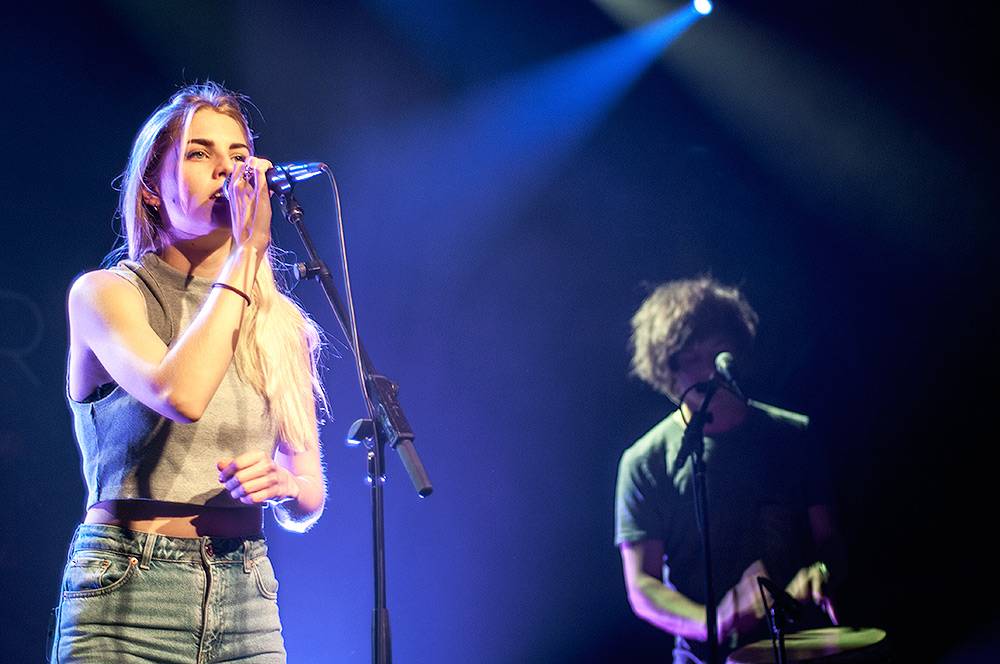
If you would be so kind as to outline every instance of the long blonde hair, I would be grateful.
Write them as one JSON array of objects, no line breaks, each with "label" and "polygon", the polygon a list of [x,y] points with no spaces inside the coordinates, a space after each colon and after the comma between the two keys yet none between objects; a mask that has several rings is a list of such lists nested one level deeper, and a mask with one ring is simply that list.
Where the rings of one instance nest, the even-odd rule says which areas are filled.
[{"label": "long blonde hair", "polygon": [[[269,246],[267,260],[262,261],[256,275],[249,307],[241,327],[235,358],[238,374],[266,399],[269,417],[284,451],[298,452],[319,447],[316,413],[317,403],[325,414],[329,404],[317,369],[323,337],[320,328],[287,294],[278,289],[274,272],[278,262],[275,247]],[[158,195],[155,183],[166,151],[180,143],[195,112],[203,108],[210,108],[237,121],[241,126],[253,154],[253,136],[243,109],[245,98],[211,81],[182,88],[151,115],[136,136],[126,168],[122,175],[118,212],[122,225],[122,241],[105,262],[111,264],[119,256],[138,261],[145,253],[161,251],[166,233],[158,210],[146,202],[144,195]]]}]

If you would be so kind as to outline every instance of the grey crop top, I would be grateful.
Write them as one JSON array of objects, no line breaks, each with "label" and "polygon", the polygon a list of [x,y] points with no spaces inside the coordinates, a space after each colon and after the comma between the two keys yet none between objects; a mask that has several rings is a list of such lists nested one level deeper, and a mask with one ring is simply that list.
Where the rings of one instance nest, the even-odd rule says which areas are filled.
[{"label": "grey crop top", "polygon": [[[224,507],[247,507],[232,497],[218,481],[217,460],[257,449],[273,456],[277,438],[267,419],[265,399],[239,377],[233,362],[200,420],[192,423],[177,423],[150,409],[113,382],[99,388],[82,403],[67,397],[74,421],[75,436],[81,453],[84,478],[88,489],[87,506],[113,499],[142,499]],[[133,284],[144,295],[149,325],[168,347],[194,318],[211,290],[211,279],[185,275],[152,253],[144,255],[139,262],[123,261],[110,270]]]}]

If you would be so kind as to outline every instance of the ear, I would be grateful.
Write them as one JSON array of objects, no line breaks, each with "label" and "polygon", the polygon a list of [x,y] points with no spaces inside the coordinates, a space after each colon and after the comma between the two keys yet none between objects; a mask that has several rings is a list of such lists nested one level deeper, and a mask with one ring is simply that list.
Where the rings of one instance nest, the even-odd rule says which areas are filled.
[{"label": "ear", "polygon": [[143,201],[146,205],[155,209],[159,208],[161,201],[157,193],[142,187],[141,194]]}]

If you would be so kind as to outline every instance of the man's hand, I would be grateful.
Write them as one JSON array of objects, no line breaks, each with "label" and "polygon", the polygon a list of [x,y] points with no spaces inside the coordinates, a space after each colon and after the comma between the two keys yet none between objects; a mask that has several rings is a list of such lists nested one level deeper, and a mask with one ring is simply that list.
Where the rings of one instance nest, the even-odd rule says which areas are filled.
[{"label": "man's hand", "polygon": [[743,633],[753,628],[765,615],[765,608],[760,595],[757,576],[767,576],[767,571],[762,561],[757,560],[746,569],[738,583],[725,594],[717,609],[718,621],[718,633],[720,641],[733,631]]},{"label": "man's hand", "polygon": [[834,625],[839,625],[832,602],[828,596],[826,587],[829,579],[829,573],[826,566],[823,562],[816,562],[811,566],[801,569],[795,576],[786,588],[786,592],[799,601],[810,601],[823,609]]}]

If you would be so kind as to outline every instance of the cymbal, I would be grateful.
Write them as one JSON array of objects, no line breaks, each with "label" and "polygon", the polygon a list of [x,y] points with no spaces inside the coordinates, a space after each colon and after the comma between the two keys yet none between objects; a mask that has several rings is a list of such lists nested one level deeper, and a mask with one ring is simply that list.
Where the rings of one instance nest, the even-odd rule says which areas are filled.
[{"label": "cymbal", "polygon": [[[855,628],[842,626],[807,630],[785,635],[785,649],[789,662],[877,662],[884,656],[886,631],[876,628]],[[747,645],[733,652],[727,660],[727,664],[772,664],[774,660],[773,646],[771,640],[762,640]]]}]

